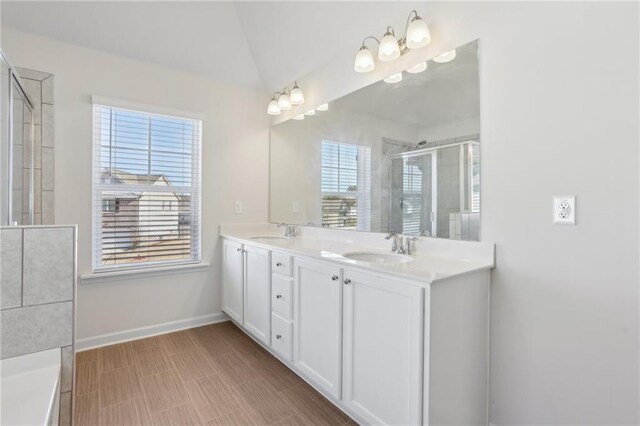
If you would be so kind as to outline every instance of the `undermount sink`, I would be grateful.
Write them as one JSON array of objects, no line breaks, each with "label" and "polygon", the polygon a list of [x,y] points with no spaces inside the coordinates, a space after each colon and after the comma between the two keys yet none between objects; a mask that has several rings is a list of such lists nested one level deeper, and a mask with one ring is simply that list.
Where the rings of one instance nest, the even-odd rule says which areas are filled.
[{"label": "undermount sink", "polygon": [[288,239],[287,237],[277,236],[254,236],[256,237],[251,237],[252,240],[262,241],[264,242],[283,241]]},{"label": "undermount sink", "polygon": [[364,252],[350,252],[343,254],[343,257],[353,260],[368,262],[373,263],[408,263],[413,261],[412,257],[400,254],[388,253]]}]

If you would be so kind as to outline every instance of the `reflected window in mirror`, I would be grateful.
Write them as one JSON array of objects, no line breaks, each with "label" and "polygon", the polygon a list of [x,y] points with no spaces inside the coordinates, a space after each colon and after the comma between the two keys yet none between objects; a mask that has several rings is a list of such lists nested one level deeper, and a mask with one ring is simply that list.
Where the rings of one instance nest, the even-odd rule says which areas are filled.
[{"label": "reflected window in mirror", "polygon": [[322,145],[321,191],[322,197],[321,207],[322,211],[322,226],[326,227],[369,231],[371,226],[370,214],[371,196],[371,151],[369,147],[323,140]]}]

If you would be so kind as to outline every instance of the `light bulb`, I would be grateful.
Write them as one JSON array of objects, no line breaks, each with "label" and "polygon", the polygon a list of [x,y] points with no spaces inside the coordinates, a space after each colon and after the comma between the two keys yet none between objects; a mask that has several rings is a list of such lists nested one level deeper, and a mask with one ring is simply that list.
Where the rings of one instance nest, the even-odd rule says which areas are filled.
[{"label": "light bulb", "polygon": [[295,106],[302,105],[304,102],[304,95],[302,91],[298,86],[296,81],[293,87],[290,94],[290,103]]},{"label": "light bulb", "polygon": [[312,110],[306,112],[303,114],[307,116],[311,116],[315,115],[315,109],[312,109]]},{"label": "light bulb", "polygon": [[413,74],[419,73],[425,71],[427,68],[427,62],[423,62],[413,66],[406,69],[407,72]]},{"label": "light bulb", "polygon": [[456,50],[454,49],[433,58],[433,61],[437,63],[444,63],[452,61],[456,56]]},{"label": "light bulb", "polygon": [[278,105],[278,101],[275,100],[275,98],[269,102],[268,107],[267,113],[270,115],[279,115],[281,114],[281,110],[279,106]]},{"label": "light bulb", "polygon": [[378,58],[380,61],[387,62],[392,61],[400,57],[400,50],[399,45],[397,41],[392,32],[388,31],[381,40],[378,52]]},{"label": "light bulb", "polygon": [[402,81],[402,73],[400,72],[395,74],[394,74],[384,79],[384,82],[392,84],[395,83]]},{"label": "light bulb", "polygon": [[329,108],[328,104],[323,104],[316,107],[317,112],[318,111],[327,111]]},{"label": "light bulb", "polygon": [[301,115],[298,115],[292,118],[295,120],[304,120],[305,117],[304,114],[299,114]]},{"label": "light bulb", "polygon": [[369,72],[373,70],[375,66],[373,56],[370,51],[366,46],[362,46],[358,52],[355,59],[354,69],[356,72],[363,73]]},{"label": "light bulb", "polygon": [[283,92],[278,99],[278,105],[281,110],[287,110],[291,109],[291,104],[289,96],[286,92]]},{"label": "light bulb", "polygon": [[431,36],[430,31],[425,21],[418,16],[415,16],[411,22],[407,30],[406,37],[406,44],[407,48],[412,49],[420,48],[424,47],[429,44],[431,40]]}]

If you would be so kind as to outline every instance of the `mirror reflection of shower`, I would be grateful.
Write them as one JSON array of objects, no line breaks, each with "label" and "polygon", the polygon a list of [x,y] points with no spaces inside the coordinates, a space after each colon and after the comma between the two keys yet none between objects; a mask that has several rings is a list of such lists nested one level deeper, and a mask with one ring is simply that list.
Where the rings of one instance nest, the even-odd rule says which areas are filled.
[{"label": "mirror reflection of shower", "polygon": [[455,239],[479,240],[480,189],[479,174],[480,170],[479,157],[479,135],[475,134],[442,141],[422,141],[416,144],[412,144],[383,139],[383,150],[386,154],[387,178],[383,185],[387,185],[388,194],[387,203],[382,205],[382,216],[388,218],[388,229],[392,232],[414,235],[433,236]]}]

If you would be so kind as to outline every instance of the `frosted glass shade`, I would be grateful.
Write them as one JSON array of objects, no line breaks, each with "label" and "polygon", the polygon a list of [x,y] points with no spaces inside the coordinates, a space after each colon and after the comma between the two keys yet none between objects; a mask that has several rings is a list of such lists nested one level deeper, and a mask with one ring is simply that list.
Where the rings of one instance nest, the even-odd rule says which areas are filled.
[{"label": "frosted glass shade", "polygon": [[433,58],[433,61],[437,63],[444,63],[452,61],[456,56],[456,50],[454,49]]},{"label": "frosted glass shade", "polygon": [[312,109],[312,110],[306,112],[303,114],[307,116],[311,116],[315,115],[315,109]]},{"label": "frosted glass shade", "polygon": [[270,101],[268,105],[268,109],[267,113],[270,115],[279,115],[281,114],[281,110],[279,106],[278,107],[278,103],[279,102],[274,99]]},{"label": "frosted glass shade", "polygon": [[355,59],[354,69],[356,72],[363,73],[369,72],[373,70],[375,66],[373,56],[368,48],[363,45],[358,52]]},{"label": "frosted glass shade", "polygon": [[392,61],[400,57],[400,50],[398,42],[391,32],[387,32],[380,42],[378,53],[378,59],[383,62],[387,62]]},{"label": "frosted glass shade", "polygon": [[402,73],[400,72],[395,74],[394,74],[384,79],[384,82],[392,84],[395,83],[402,81]]},{"label": "frosted glass shade", "polygon": [[423,62],[413,66],[406,69],[407,72],[413,74],[419,73],[425,71],[427,68],[427,62]]},{"label": "frosted glass shade", "polygon": [[304,114],[299,114],[301,115],[298,115],[292,118],[295,120],[304,120],[305,117]]},{"label": "frosted glass shade", "polygon": [[291,109],[291,102],[288,94],[286,93],[282,93],[278,99],[278,105],[281,110],[287,110]]},{"label": "frosted glass shade", "polygon": [[302,105],[304,102],[304,95],[301,89],[296,85],[295,85],[290,94],[290,103],[295,106]]},{"label": "frosted glass shade", "polygon": [[318,111],[327,111],[329,108],[328,104],[323,104],[316,107],[317,112]]},{"label": "frosted glass shade", "polygon": [[425,21],[419,17],[415,17],[410,24],[407,30],[406,37],[406,44],[407,48],[412,49],[420,48],[424,47],[429,44],[431,40],[431,36],[430,31]]}]

